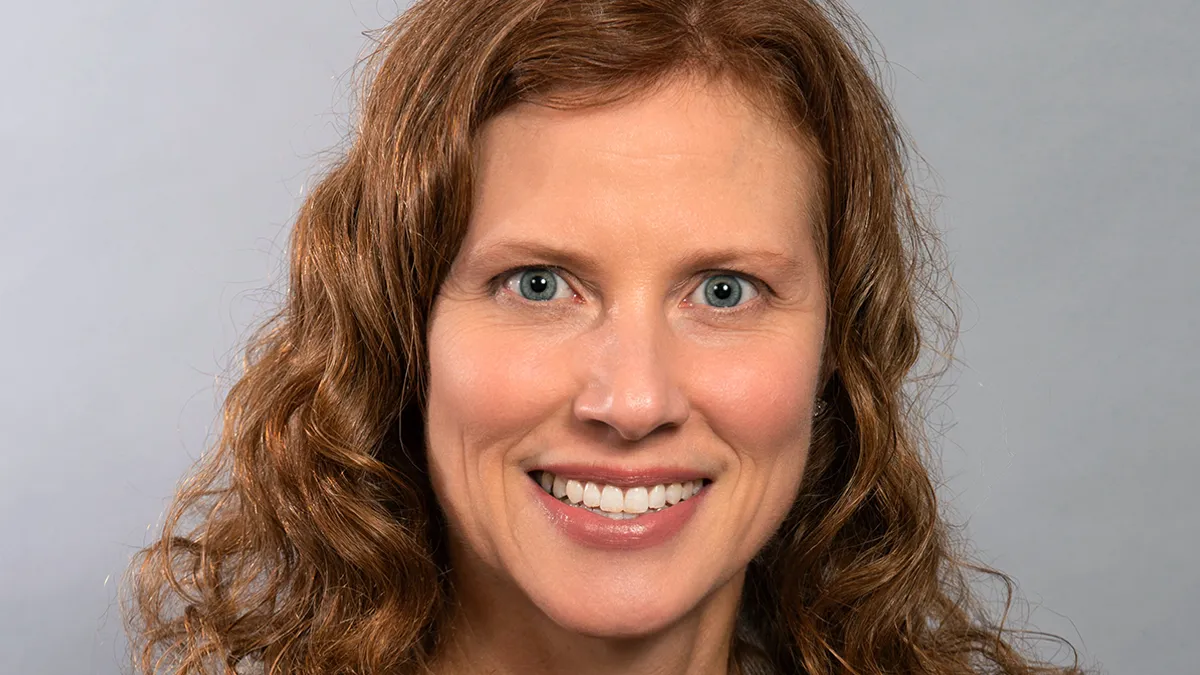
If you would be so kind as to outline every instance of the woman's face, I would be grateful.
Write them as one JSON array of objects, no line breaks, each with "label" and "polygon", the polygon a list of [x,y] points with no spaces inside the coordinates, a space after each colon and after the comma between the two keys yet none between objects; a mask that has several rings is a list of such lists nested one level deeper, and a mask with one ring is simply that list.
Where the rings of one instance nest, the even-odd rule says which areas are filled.
[{"label": "woman's face", "polygon": [[429,331],[428,452],[434,488],[449,523],[456,579],[461,587],[505,599],[506,612],[536,609],[563,628],[594,636],[633,636],[659,631],[714,599],[739,591],[746,565],[779,526],[797,493],[806,461],[825,326],[823,282],[813,239],[813,210],[818,178],[811,152],[746,104],[730,87],[679,80],[655,94],[607,108],[565,112],[523,103],[488,121],[480,138],[476,192],[468,234],[436,301]]}]

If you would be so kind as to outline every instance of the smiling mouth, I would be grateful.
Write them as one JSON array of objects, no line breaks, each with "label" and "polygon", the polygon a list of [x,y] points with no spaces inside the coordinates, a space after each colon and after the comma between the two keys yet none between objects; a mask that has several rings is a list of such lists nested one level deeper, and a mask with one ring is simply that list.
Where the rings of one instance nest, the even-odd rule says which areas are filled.
[{"label": "smiling mouth", "polygon": [[633,519],[645,514],[661,512],[695,496],[711,481],[704,478],[691,481],[622,488],[608,484],[566,478],[544,470],[531,472],[529,476],[546,492],[567,505],[589,511],[614,520]]}]

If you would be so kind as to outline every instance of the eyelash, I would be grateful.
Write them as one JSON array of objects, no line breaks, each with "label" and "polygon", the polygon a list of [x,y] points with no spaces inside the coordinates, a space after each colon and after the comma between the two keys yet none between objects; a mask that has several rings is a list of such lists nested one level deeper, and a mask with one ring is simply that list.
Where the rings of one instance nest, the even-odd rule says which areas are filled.
[{"label": "eyelash", "polygon": [[[718,276],[732,276],[741,278],[751,284],[761,296],[774,295],[773,289],[767,284],[753,275],[735,268],[724,268],[726,269],[708,270],[701,272],[701,281]],[[564,268],[554,265],[528,265],[512,268],[498,275],[491,280],[489,287],[493,295],[499,292],[504,286],[504,282],[517,274],[532,270],[546,270],[556,273],[565,280],[569,275]],[[747,306],[753,302],[730,308],[711,307],[722,314],[731,314],[743,311],[748,311]],[[526,300],[518,295],[518,300],[528,304],[544,304],[544,302]]]}]

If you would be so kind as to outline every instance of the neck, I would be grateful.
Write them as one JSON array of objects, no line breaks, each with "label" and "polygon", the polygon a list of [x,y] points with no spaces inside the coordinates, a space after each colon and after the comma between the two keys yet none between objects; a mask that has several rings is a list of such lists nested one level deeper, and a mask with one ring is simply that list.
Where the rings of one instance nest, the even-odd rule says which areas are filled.
[{"label": "neck", "polygon": [[656,675],[728,675],[729,660],[744,575],[744,570],[674,623],[653,634],[620,637],[580,635],[557,624],[533,604],[521,590],[494,578],[455,579],[457,610],[447,627],[431,671],[437,675],[472,675],[479,672],[494,675],[531,675],[570,672],[574,675],[609,675],[613,673],[652,673]]}]

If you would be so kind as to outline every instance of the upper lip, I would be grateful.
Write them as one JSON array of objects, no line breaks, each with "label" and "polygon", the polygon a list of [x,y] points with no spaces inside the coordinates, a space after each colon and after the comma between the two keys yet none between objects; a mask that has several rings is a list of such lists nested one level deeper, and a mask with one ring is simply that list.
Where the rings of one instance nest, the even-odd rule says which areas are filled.
[{"label": "upper lip", "polygon": [[686,468],[664,467],[646,467],[638,468],[602,466],[592,464],[548,463],[531,468],[530,473],[545,471],[565,478],[604,484],[620,487],[651,486],[662,484],[681,483],[709,478],[704,472]]}]

